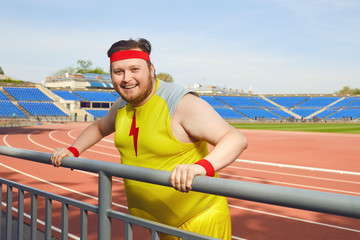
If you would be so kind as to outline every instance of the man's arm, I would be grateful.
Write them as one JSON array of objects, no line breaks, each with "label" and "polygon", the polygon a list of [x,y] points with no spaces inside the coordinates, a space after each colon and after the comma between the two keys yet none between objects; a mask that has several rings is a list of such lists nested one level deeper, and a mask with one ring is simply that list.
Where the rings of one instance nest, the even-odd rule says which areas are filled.
[{"label": "man's arm", "polygon": [[[120,104],[121,100],[122,99],[118,99],[109,110],[105,117],[93,123],[85,129],[73,143],[71,146],[77,149],[81,153],[95,144],[99,141],[104,137],[114,132],[115,130],[115,122],[117,110]],[[63,158],[67,156],[74,156],[72,152],[71,152],[66,148],[56,148],[52,154],[50,158],[53,165],[59,167]]]},{"label": "man's arm", "polygon": [[[189,135],[194,138],[204,140],[214,146],[214,149],[205,158],[213,165],[215,172],[229,165],[238,158],[238,157],[247,147],[247,140],[239,131],[224,121],[220,115],[205,101],[198,97],[188,94],[181,99],[175,112],[173,118],[185,131]],[[177,165],[171,175],[171,180],[173,187],[180,191],[187,192],[191,189],[192,182],[195,175],[206,175],[206,171],[202,166],[195,164]]]}]

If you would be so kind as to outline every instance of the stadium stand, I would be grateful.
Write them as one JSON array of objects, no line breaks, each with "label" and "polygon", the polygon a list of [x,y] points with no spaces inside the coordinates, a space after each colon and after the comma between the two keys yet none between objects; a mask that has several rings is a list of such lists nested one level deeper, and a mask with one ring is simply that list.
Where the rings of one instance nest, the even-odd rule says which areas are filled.
[{"label": "stadium stand", "polygon": [[228,120],[233,119],[246,119],[246,117],[235,111],[228,108],[224,108],[214,107],[214,110],[223,118]]},{"label": "stadium stand", "polygon": [[[85,119],[86,115],[88,120],[104,117],[114,101],[120,97],[118,93],[114,91],[109,74],[88,74],[69,74],[61,78],[52,78],[47,82],[53,84],[53,86],[49,86],[23,85],[16,87],[9,85],[4,85],[0,92],[0,117],[7,118],[12,118],[12,114],[15,113],[17,118],[29,118],[43,116],[45,117],[40,119],[51,119],[46,116],[52,116],[56,119],[74,120]],[[356,119],[360,122],[360,97],[356,97],[308,95],[295,96],[287,95],[268,95],[264,96],[250,94],[218,92],[206,92],[198,91],[201,98],[207,102],[225,119],[229,121],[308,121],[320,121],[350,119]]]},{"label": "stadium stand", "polygon": [[201,98],[211,105],[211,106],[215,108],[216,107],[227,107],[227,105],[226,105],[222,102],[221,102],[213,97],[211,96],[201,96]]},{"label": "stadium stand", "polygon": [[296,106],[295,108],[321,108],[326,106],[340,99],[340,97],[312,97],[305,101],[304,101]]},{"label": "stadium stand", "polygon": [[355,119],[360,117],[360,109],[351,109],[347,108],[345,109],[341,109],[337,112],[329,116],[328,118],[333,118],[337,119],[342,118],[346,118]]},{"label": "stadium stand", "polygon": [[15,87],[4,87],[3,89],[16,99],[18,101],[39,101],[52,102],[53,100],[47,96],[41,91],[37,88],[16,87]]},{"label": "stadium stand", "polygon": [[74,101],[81,101],[86,100],[68,91],[62,90],[52,90],[53,93],[62,98],[65,100]]},{"label": "stadium stand", "polygon": [[260,107],[262,106],[253,101],[247,97],[237,96],[217,96],[213,98],[215,98],[220,101],[232,107]]},{"label": "stadium stand", "polygon": [[105,92],[87,91],[73,91],[73,93],[84,99],[88,101],[103,102],[113,102],[118,98],[109,92]]},{"label": "stadium stand", "polygon": [[52,103],[36,102],[18,102],[21,107],[22,107],[33,116],[67,116],[67,114],[60,110],[57,106]]},{"label": "stadium stand", "polygon": [[89,82],[91,87],[96,87],[103,88],[107,86],[103,83],[97,82]]},{"label": "stadium stand", "polygon": [[18,118],[26,118],[27,116],[26,114],[17,107],[10,101],[0,101],[0,117],[5,118],[14,118],[13,113],[15,113],[15,117]]},{"label": "stadium stand", "polygon": [[292,110],[295,113],[303,117],[303,118],[307,118],[312,115],[314,114],[317,118],[319,114],[315,114],[316,112],[332,104],[338,103],[336,102],[342,99],[340,98],[342,97],[312,97],[296,105]]},{"label": "stadium stand", "polygon": [[0,91],[0,101],[10,101],[10,100],[4,93]]},{"label": "stadium stand", "polygon": [[270,112],[262,108],[241,108],[235,107],[237,108],[233,108],[237,111],[240,112],[245,115],[252,119],[258,119],[262,118],[271,119],[280,119],[281,117]]},{"label": "stadium stand", "polygon": [[273,96],[275,97],[269,97],[269,99],[282,106],[288,109],[290,109],[303,102],[309,99],[311,97],[277,97]]},{"label": "stadium stand", "polygon": [[356,98],[351,98],[354,99],[354,100],[347,105],[345,106],[348,108],[352,108],[352,107],[356,108],[360,108],[360,97]]},{"label": "stadium stand", "polygon": [[105,116],[107,114],[108,110],[98,110],[90,109],[85,111],[87,112],[95,118],[101,118]]}]

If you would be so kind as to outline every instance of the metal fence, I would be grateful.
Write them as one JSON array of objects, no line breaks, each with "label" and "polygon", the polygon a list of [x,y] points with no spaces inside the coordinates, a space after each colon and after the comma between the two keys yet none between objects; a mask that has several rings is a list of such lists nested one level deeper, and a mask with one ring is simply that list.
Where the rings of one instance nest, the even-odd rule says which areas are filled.
[{"label": "metal fence", "polygon": [[[197,234],[143,219],[120,212],[111,209],[112,189],[112,176],[140,181],[171,187],[170,178],[170,172],[131,166],[121,164],[74,157],[65,157],[62,162],[62,167],[96,173],[98,174],[98,206],[91,205],[80,201],[39,190],[0,178],[0,188],[4,183],[7,188],[6,199],[6,239],[11,240],[12,226],[11,222],[12,216],[12,206],[13,188],[18,189],[18,239],[23,239],[24,199],[24,191],[31,194],[31,239],[36,239],[37,213],[37,196],[45,197],[45,239],[51,239],[51,227],[52,201],[59,201],[62,205],[62,221],[61,234],[63,240],[68,238],[68,224],[69,205],[80,209],[80,239],[87,239],[88,211],[98,215],[98,239],[105,240],[111,240],[111,219],[116,219],[125,222],[124,239],[129,240],[133,239],[133,226],[137,225],[151,230],[151,240],[159,240],[161,232],[186,239],[202,240],[214,238]],[[196,176],[192,187],[193,191],[201,192],[270,204],[319,212],[355,218],[360,218],[360,197],[348,195],[323,192],[248,182]],[[52,154],[4,146],[0,146],[0,154],[4,155],[51,165],[50,158]],[[4,196],[0,192],[0,200]],[[5,230],[0,227],[0,233]]]}]

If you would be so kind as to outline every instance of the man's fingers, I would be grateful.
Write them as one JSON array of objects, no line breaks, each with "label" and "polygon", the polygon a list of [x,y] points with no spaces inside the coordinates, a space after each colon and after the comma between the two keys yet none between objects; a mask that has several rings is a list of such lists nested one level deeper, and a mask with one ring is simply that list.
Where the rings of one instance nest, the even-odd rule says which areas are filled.
[{"label": "man's fingers", "polygon": [[59,167],[61,164],[61,160],[62,162],[63,157],[68,156],[69,156],[69,152],[71,154],[67,149],[63,148],[56,148],[52,154],[50,158],[51,162],[55,167]]},{"label": "man's fingers", "polygon": [[189,164],[184,164],[186,165],[177,165],[171,174],[170,178],[172,186],[177,190],[183,192],[189,192],[192,188],[192,184],[194,177],[196,174],[194,168],[194,166]]}]

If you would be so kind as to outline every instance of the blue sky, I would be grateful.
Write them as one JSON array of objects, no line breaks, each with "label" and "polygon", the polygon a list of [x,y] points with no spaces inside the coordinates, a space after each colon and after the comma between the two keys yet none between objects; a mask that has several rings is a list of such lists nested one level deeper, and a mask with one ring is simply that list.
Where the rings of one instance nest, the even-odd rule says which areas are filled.
[{"label": "blue sky", "polygon": [[345,87],[360,88],[360,1],[356,0],[206,0],[181,1],[163,0],[114,1],[110,0],[95,1],[91,0],[3,0],[1,4],[0,25],[0,64],[6,75],[22,80],[40,83],[48,76],[63,68],[76,66],[78,59],[91,60],[93,64],[107,70],[110,65],[106,53],[111,44],[122,39],[145,37],[152,42],[153,50],[151,57],[157,71],[171,74],[177,84],[184,86],[192,86],[197,83],[248,91],[251,85],[254,94],[332,93]]}]

